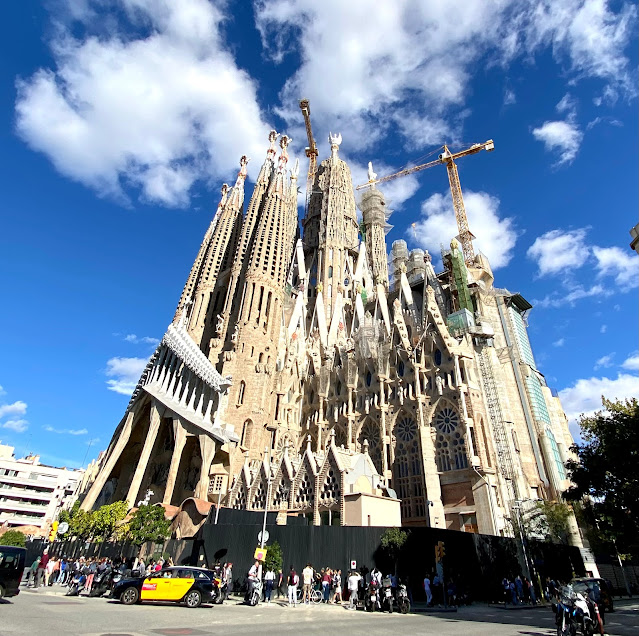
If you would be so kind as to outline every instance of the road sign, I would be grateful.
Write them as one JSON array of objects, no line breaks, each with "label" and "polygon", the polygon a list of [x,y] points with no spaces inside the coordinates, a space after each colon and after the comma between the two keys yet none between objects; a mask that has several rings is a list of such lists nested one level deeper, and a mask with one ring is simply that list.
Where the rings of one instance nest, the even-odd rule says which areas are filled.
[{"label": "road sign", "polygon": [[66,533],[67,532],[69,528],[69,524],[66,522],[61,522],[59,525],[57,530],[58,534],[62,535]]},{"label": "road sign", "polygon": [[264,561],[266,557],[267,552],[267,548],[262,548],[258,547],[255,551],[254,556],[255,559],[259,561]]},{"label": "road sign", "polygon": [[[263,533],[261,530],[258,534],[258,542],[262,543],[263,541],[264,543],[268,542],[270,536],[268,530],[264,530]],[[263,539],[262,541],[262,537],[263,535]]]},{"label": "road sign", "polygon": [[350,565],[350,569],[352,570],[356,570],[356,560],[351,560]]}]

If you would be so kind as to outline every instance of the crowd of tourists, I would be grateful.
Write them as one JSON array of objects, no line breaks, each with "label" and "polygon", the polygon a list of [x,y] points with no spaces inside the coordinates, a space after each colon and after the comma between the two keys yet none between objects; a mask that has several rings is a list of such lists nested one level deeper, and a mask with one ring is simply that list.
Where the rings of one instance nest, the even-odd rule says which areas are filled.
[{"label": "crowd of tourists", "polygon": [[172,559],[150,559],[146,561],[140,558],[120,558],[115,560],[105,557],[89,557],[81,556],[73,558],[62,556],[50,555],[47,547],[41,556],[37,557],[25,571],[22,581],[25,586],[36,588],[57,585],[63,586],[69,585],[78,575],[82,575],[82,586],[79,592],[90,594],[95,578],[108,570],[118,572],[124,576],[147,576],[151,573],[173,565]]}]

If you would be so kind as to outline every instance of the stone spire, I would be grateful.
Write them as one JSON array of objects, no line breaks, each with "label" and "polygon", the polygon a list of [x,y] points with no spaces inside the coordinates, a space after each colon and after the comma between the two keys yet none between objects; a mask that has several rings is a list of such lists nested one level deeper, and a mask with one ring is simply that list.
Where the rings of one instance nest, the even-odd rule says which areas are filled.
[{"label": "stone spire", "polygon": [[226,333],[228,324],[237,313],[236,294],[239,286],[238,284],[248,264],[245,260],[246,254],[250,252],[254,242],[254,234],[258,218],[266,191],[272,178],[275,164],[276,148],[275,143],[279,135],[274,129],[269,132],[269,147],[267,151],[265,160],[261,167],[251,198],[248,204],[237,247],[232,264],[222,314],[224,325],[224,332]]},{"label": "stone spire", "polygon": [[224,183],[221,189],[221,198],[216,211],[203,239],[197,255],[192,266],[191,270],[184,287],[172,323],[177,324],[183,312],[187,298],[191,298],[197,285],[201,275],[203,262],[210,248],[210,241],[218,221],[220,215],[226,203],[229,189],[228,184]]},{"label": "stone spire", "polygon": [[[385,198],[381,192],[373,186],[363,193],[359,207],[362,212],[367,256],[375,284],[381,283],[388,291],[389,277],[385,239],[386,229],[386,222],[389,215],[386,206]],[[372,163],[369,163],[369,177],[376,177],[372,168]]]},{"label": "stone spire", "polygon": [[[347,265],[350,261],[351,270],[358,246],[358,222],[351,175],[349,167],[338,155],[340,145],[342,141],[341,135],[331,134],[329,138],[331,145],[331,157],[323,161],[318,168],[304,223],[304,247],[309,259],[309,264],[313,262],[310,273],[310,286],[322,291],[327,320],[330,322],[338,294],[342,293],[341,289],[346,277]],[[311,299],[317,295],[312,292]]]},{"label": "stone spire", "polygon": [[[283,135],[280,141],[281,152],[268,184],[256,184],[256,190],[263,193],[256,221],[251,247],[246,253],[245,266],[238,281],[238,286],[242,291],[235,305],[232,322],[237,325],[236,344],[228,345],[223,364],[223,374],[242,379],[230,388],[228,402],[232,405],[221,417],[238,430],[250,420],[252,433],[250,450],[252,459],[258,459],[264,444],[271,445],[274,425],[272,417],[275,408],[274,373],[281,328],[284,292],[293,245],[291,234],[291,208],[297,204],[291,196],[291,185],[287,173],[289,137]],[[272,161],[272,146],[267,161]],[[246,401],[243,396],[251,396]]]},{"label": "stone spire", "polygon": [[221,210],[210,241],[210,247],[203,262],[202,272],[194,292],[194,305],[189,322],[189,332],[194,341],[208,354],[211,338],[221,336],[217,316],[221,309],[226,296],[226,290],[219,280],[220,274],[229,268],[236,250],[242,219],[242,206],[244,198],[244,184],[246,179],[248,158],[243,155],[240,160],[240,167],[235,184],[225,204]]}]

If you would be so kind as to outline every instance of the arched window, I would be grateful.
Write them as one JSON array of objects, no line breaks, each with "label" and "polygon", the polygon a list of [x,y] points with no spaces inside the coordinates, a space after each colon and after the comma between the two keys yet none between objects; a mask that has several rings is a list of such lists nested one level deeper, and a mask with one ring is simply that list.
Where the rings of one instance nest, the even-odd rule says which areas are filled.
[{"label": "arched window", "polygon": [[366,385],[369,386],[371,385],[372,381],[372,373],[369,371],[367,371],[366,376]]},{"label": "arched window", "polygon": [[405,370],[405,365],[403,361],[404,360],[400,360],[398,364],[397,371],[399,376],[402,377],[404,376]]},{"label": "arched window", "polygon": [[240,445],[249,447],[251,443],[252,425],[252,421],[248,418],[243,425],[242,434],[241,438]]},{"label": "arched window", "polygon": [[244,402],[244,396],[246,385],[244,381],[241,381],[239,387],[238,395],[237,400],[237,405],[239,406],[243,404]]},{"label": "arched window", "polygon": [[395,460],[393,466],[393,485],[401,501],[401,513],[403,518],[416,518],[425,517],[425,504],[423,482],[422,457],[420,445],[418,425],[412,417],[400,414],[393,430],[393,435],[395,442]]},{"label": "arched window", "polygon": [[380,431],[379,425],[375,422],[369,419],[362,426],[358,439],[359,449],[362,453],[364,449],[364,441],[367,440],[369,445],[369,454],[377,470],[381,473],[382,467],[382,449]]},{"label": "arched window", "polygon": [[442,354],[440,350],[436,349],[434,353],[434,362],[436,366],[441,366],[442,360]]},{"label": "arched window", "polygon": [[558,474],[560,479],[562,480],[566,479],[566,475],[564,465],[562,461],[558,446],[554,435],[550,429],[546,429],[546,434],[549,439],[551,445],[553,456],[557,469]]},{"label": "arched window", "polygon": [[437,414],[434,421],[437,433],[436,444],[436,461],[439,471],[445,471],[456,470],[467,468],[468,464],[465,441],[461,427],[458,413],[453,409],[449,407],[444,407]]}]

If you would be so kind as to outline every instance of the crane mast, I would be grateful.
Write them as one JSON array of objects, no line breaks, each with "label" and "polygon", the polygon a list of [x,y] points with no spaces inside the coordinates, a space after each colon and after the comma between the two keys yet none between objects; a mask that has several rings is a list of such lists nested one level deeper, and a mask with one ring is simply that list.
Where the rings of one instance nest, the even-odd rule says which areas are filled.
[{"label": "crane mast", "polygon": [[378,179],[371,180],[365,184],[357,186],[358,190],[414,173],[437,165],[446,164],[451,193],[460,240],[465,261],[467,265],[472,265],[475,256],[472,241],[475,238],[469,228],[458,172],[455,160],[469,155],[478,153],[482,150],[494,151],[494,143],[492,139],[480,144],[474,144],[468,148],[456,153],[451,153],[446,145],[443,146],[443,151],[436,160],[397,172]]},{"label": "crane mast", "polygon": [[310,117],[310,105],[308,99],[302,99],[299,104],[304,118],[308,144],[305,150],[306,155],[309,159],[309,163],[307,177],[306,192],[305,213],[307,213],[317,165],[318,150],[312,132]]}]

